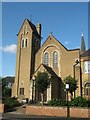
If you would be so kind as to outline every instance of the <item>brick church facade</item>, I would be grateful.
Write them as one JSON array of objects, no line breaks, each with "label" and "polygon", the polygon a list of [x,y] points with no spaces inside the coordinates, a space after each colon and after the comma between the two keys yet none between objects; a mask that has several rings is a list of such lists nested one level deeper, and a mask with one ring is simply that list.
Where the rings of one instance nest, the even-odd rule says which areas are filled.
[{"label": "brick church facade", "polygon": [[[16,61],[16,70],[14,83],[12,87],[12,96],[18,97],[18,98],[20,101],[25,98],[28,98],[28,100],[32,100],[39,101],[41,100],[40,95],[36,90],[35,87],[35,77],[33,76],[37,75],[37,72],[40,71],[47,71],[50,76],[51,82],[49,87],[45,93],[45,97],[44,99],[45,103],[47,101],[55,98],[66,99],[66,93],[64,89],[63,88],[63,80],[66,76],[70,75],[73,77],[77,78],[78,82],[78,87],[76,91],[76,96],[83,96],[87,98],[89,98],[90,92],[90,49],[86,51],[85,48],[84,37],[82,34],[82,38],[81,49],[77,49],[69,50],[58,41],[51,33],[41,47],[41,24],[38,23],[36,26],[27,19],[25,19],[19,31],[18,36],[17,52]],[[75,63],[78,59],[79,63],[77,64]]]}]

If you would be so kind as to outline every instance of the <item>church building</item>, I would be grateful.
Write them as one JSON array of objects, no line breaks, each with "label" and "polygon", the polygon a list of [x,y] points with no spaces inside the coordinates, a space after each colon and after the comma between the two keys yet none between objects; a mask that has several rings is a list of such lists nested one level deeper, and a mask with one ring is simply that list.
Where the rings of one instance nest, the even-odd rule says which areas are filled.
[{"label": "church building", "polygon": [[37,75],[38,71],[47,71],[50,77],[51,81],[51,82],[45,93],[44,100],[46,102],[50,100],[55,98],[66,99],[66,93],[63,86],[63,80],[65,77],[70,75],[78,80],[78,87],[76,91],[76,96],[83,96],[87,98],[88,100],[90,97],[90,49],[89,49],[86,51],[84,39],[84,37],[82,34],[81,41],[81,48],[79,49],[75,49],[69,50],[59,41],[50,33],[43,45],[41,47],[41,24],[39,23],[35,26],[32,22],[27,19],[25,19],[19,31],[18,36],[17,50],[16,63],[16,70],[14,82],[12,88],[12,97],[18,97],[19,101],[22,101],[20,100],[25,99],[37,101],[41,101],[40,93],[37,92],[35,88],[35,76]]}]

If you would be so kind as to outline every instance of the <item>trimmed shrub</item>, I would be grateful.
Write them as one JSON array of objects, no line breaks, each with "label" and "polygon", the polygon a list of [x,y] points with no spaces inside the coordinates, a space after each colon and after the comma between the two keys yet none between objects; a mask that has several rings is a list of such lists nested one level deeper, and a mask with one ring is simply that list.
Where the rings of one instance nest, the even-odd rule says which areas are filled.
[{"label": "trimmed shrub", "polygon": [[88,103],[86,99],[79,96],[80,97],[77,97],[68,103],[70,105],[68,106],[73,106],[84,107],[88,107]]},{"label": "trimmed shrub", "polygon": [[[77,97],[71,101],[68,101],[68,105],[70,106],[81,107],[90,107],[90,101],[87,101],[86,99],[79,96],[80,97]],[[48,106],[67,106],[67,102],[63,100],[59,99],[54,99],[49,101],[48,102]]]},{"label": "trimmed shrub", "polygon": [[19,106],[20,104],[18,100],[16,100],[18,99],[14,97],[10,98],[12,97],[5,99],[4,101],[5,107],[6,109]]},{"label": "trimmed shrub", "polygon": [[48,105],[51,106],[66,106],[66,102],[60,99],[54,99],[49,101],[48,100]]},{"label": "trimmed shrub", "polygon": [[90,100],[86,101],[88,102],[88,107],[90,107]]}]

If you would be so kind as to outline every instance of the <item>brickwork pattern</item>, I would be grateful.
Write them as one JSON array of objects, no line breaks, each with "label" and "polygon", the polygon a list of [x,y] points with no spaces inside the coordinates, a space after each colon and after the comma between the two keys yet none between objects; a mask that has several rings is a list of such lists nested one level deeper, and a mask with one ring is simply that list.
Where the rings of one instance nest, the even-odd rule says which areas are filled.
[{"label": "brickwork pattern", "polygon": [[[26,114],[29,115],[37,115],[50,116],[54,116],[67,117],[67,107],[53,107],[39,106],[33,106],[27,105],[26,108]],[[69,112],[70,117],[86,118],[90,118],[90,109],[86,108],[69,108],[69,110],[70,114]]]}]

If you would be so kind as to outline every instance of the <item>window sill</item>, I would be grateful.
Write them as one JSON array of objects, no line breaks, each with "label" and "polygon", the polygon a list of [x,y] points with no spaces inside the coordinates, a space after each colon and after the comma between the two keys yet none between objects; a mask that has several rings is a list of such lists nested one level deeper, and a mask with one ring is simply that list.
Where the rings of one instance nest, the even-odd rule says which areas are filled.
[{"label": "window sill", "polygon": [[82,73],[85,74],[90,74],[90,72],[85,72],[87,73]]}]

